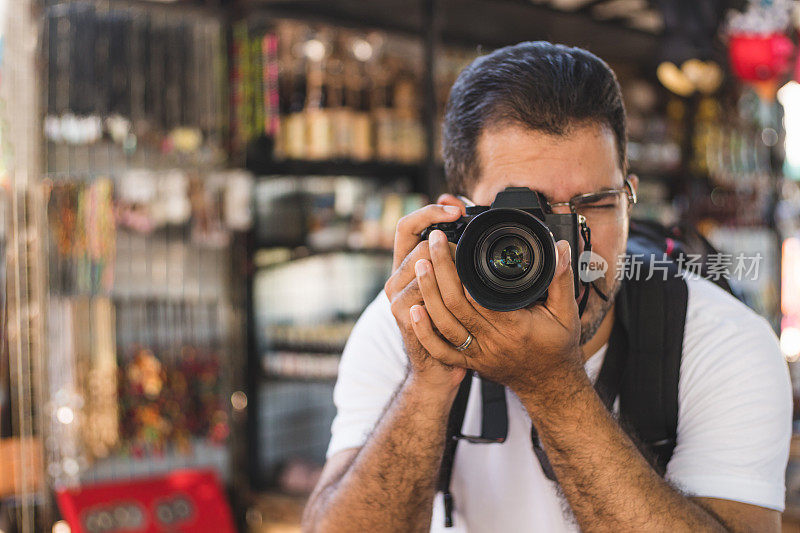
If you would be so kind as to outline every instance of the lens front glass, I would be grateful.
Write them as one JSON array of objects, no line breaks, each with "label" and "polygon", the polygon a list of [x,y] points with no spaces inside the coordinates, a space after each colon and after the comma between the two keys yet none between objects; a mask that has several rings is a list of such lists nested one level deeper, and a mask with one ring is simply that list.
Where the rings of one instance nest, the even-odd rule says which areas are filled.
[{"label": "lens front glass", "polygon": [[491,246],[489,254],[489,265],[496,275],[504,279],[512,280],[517,279],[525,275],[530,269],[532,265],[531,248],[526,241],[517,235],[507,235],[496,240]]},{"label": "lens front glass", "polygon": [[476,256],[477,273],[492,290],[507,293],[523,291],[535,283],[542,268],[542,242],[527,228],[519,224],[501,223],[488,228],[479,240]]}]

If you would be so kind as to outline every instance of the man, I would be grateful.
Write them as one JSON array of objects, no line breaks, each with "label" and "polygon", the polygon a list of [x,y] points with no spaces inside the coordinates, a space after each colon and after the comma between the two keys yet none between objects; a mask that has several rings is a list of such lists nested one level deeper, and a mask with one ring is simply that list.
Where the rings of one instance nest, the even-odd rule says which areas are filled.
[{"label": "man", "polygon": [[[335,397],[338,408],[325,470],[303,516],[307,531],[443,531],[441,495],[435,494],[449,411],[466,368],[508,387],[509,432],[505,444],[459,444],[451,484],[456,503],[454,531],[571,531],[575,529],[621,531],[778,531],[784,502],[784,476],[791,430],[791,393],[787,370],[771,329],[763,319],[707,280],[690,279],[680,375],[677,444],[663,479],[651,467],[593,390],[614,322],[614,297],[620,285],[613,267],[597,282],[608,302],[592,294],[585,312],[579,318],[567,242],[557,242],[558,265],[545,303],[510,313],[484,310],[462,289],[445,235],[437,230],[420,243],[419,232],[434,223],[456,220],[463,212],[463,202],[448,194],[402,220],[396,230],[393,275],[356,325],[343,355]],[[616,78],[605,62],[583,50],[536,41],[502,49],[476,60],[462,72],[451,91],[444,127],[445,168],[451,190],[485,206],[506,186],[523,186],[542,192],[557,212],[570,212],[566,202],[581,194],[612,190],[603,205],[583,211],[592,232],[593,250],[613,265],[625,251],[631,203],[639,181],[626,173],[626,116]],[[559,483],[548,481],[531,448],[530,427],[533,422]],[[477,433],[480,425],[479,391],[472,387],[463,431]]]}]

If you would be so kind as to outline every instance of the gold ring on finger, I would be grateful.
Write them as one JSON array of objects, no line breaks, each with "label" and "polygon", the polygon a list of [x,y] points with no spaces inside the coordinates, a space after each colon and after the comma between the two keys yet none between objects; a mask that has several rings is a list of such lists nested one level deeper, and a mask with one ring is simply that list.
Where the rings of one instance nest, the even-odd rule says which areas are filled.
[{"label": "gold ring on finger", "polygon": [[467,338],[462,344],[458,346],[454,346],[457,351],[462,352],[466,350],[471,344],[474,338],[473,337],[469,332]]}]

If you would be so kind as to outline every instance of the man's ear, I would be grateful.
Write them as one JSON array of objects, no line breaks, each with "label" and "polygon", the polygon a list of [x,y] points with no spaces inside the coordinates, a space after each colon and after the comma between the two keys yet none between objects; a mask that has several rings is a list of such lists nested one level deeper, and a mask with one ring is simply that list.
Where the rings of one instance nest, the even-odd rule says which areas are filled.
[{"label": "man's ear", "polygon": [[[627,178],[631,186],[634,196],[638,197],[638,193],[639,179],[637,175],[630,173]],[[629,214],[632,210],[632,205],[633,204],[629,203],[628,210]]]}]

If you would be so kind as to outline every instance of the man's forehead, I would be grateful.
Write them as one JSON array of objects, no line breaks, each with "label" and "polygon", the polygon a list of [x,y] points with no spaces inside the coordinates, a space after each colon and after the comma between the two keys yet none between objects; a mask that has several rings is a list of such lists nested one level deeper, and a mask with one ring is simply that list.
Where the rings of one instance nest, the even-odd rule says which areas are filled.
[{"label": "man's forehead", "polygon": [[478,145],[478,158],[481,171],[480,177],[472,191],[473,200],[480,203],[490,202],[498,192],[509,186],[528,187],[542,192],[550,201],[563,201],[575,195],[621,186],[624,178],[618,164],[616,141],[610,129],[601,125],[593,123],[570,128],[564,135],[552,135],[518,126],[496,127],[481,134]]}]

